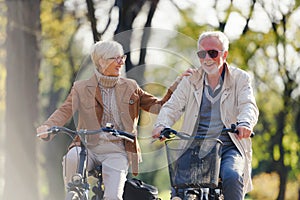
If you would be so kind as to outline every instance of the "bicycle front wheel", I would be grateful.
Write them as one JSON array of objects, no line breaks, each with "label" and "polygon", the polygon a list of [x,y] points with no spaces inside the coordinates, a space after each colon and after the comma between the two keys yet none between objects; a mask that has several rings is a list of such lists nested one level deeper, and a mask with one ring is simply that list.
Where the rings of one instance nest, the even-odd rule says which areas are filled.
[{"label": "bicycle front wheel", "polygon": [[81,195],[80,196],[77,192],[73,191],[69,191],[66,196],[65,200],[88,200],[85,194]]},{"label": "bicycle front wheel", "polygon": [[184,199],[185,200],[199,200],[198,196],[194,194],[187,194]]}]

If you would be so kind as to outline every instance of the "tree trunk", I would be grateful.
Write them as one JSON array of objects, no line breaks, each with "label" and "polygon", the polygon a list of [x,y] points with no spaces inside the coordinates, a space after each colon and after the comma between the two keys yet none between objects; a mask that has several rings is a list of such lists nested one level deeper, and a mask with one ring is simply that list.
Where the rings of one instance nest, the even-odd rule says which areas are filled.
[{"label": "tree trunk", "polygon": [[37,114],[38,75],[40,63],[38,40],[40,33],[40,0],[14,1],[6,0],[7,10],[7,29],[6,50],[7,54],[6,65],[7,70],[6,91],[6,116],[5,163],[5,177],[4,200],[14,200],[18,199],[27,200],[38,200],[37,178],[36,151],[36,143],[35,130],[34,126]]},{"label": "tree trunk", "polygon": [[284,196],[285,194],[288,169],[287,168],[284,164],[284,157],[285,157],[283,145],[282,140],[283,142],[284,130],[284,125],[286,121],[286,113],[283,111],[279,113],[279,114],[277,122],[277,131],[278,129],[276,136],[276,144],[278,144],[280,153],[280,157],[277,163],[277,168],[276,168],[280,178],[279,191],[277,198],[277,200],[284,200]]}]

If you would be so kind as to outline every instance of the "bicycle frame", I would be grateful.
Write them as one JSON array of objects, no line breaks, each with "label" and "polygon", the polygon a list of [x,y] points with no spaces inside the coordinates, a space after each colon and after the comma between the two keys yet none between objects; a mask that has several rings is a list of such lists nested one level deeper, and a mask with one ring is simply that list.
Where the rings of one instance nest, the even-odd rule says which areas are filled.
[{"label": "bicycle frame", "polygon": [[[87,157],[87,150],[85,146],[81,141],[80,144],[81,149],[79,155],[79,165],[77,169],[77,173],[73,175],[71,182],[68,183],[67,194],[67,195],[66,199],[70,198],[70,200],[73,200],[73,197],[70,196],[78,195],[78,199],[88,200],[88,195],[90,188],[89,184],[87,180],[87,174],[85,169]],[[73,194],[74,191],[77,194]]]}]

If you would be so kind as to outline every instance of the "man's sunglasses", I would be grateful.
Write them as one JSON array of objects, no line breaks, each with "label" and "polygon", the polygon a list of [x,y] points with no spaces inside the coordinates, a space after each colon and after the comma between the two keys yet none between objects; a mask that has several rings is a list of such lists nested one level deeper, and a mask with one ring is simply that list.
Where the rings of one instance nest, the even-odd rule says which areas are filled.
[{"label": "man's sunglasses", "polygon": [[110,59],[114,59],[114,62],[115,60],[118,64],[122,64],[126,61],[127,55],[124,55],[115,57],[111,58],[107,58]]},{"label": "man's sunglasses", "polygon": [[205,55],[208,54],[210,58],[216,58],[218,56],[219,52],[223,52],[224,51],[216,50],[212,50],[204,51],[206,50],[201,50],[197,52],[197,56],[201,59],[203,59],[207,56]]}]

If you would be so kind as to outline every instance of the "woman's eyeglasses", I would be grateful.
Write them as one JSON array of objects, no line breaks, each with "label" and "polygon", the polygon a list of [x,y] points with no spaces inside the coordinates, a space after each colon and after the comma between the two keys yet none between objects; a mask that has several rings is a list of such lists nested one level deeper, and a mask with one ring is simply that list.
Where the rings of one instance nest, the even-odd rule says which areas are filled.
[{"label": "woman's eyeglasses", "polygon": [[115,63],[122,64],[126,61],[127,55],[123,55],[121,56],[114,57],[112,58],[107,58],[110,59],[115,59],[113,60],[117,62]]},{"label": "woman's eyeglasses", "polygon": [[208,54],[210,58],[216,58],[218,56],[219,52],[224,52],[221,50],[222,51],[218,50],[210,50],[204,51],[206,50],[201,50],[197,52],[197,56],[201,59],[203,59],[207,56],[205,55]]}]

